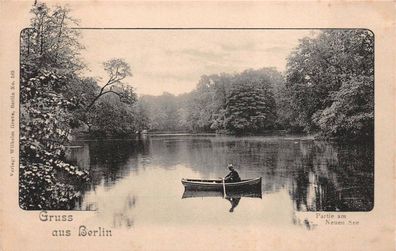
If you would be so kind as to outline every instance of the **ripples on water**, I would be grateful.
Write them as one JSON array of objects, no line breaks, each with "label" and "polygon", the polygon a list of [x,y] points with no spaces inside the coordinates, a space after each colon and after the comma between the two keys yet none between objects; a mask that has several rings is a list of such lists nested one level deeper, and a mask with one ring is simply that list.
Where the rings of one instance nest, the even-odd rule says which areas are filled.
[{"label": "ripples on water", "polygon": [[[305,137],[240,137],[218,136],[168,136],[164,137],[150,137],[134,140],[78,141],[72,143],[83,147],[70,149],[68,159],[91,172],[91,182],[87,186],[83,196],[76,206],[77,210],[97,210],[102,220],[114,227],[133,227],[164,224],[175,225],[200,225],[204,224],[241,225],[263,224],[278,225],[306,225],[308,229],[310,224],[296,217],[296,212],[305,211],[369,211],[373,208],[374,194],[374,150],[372,144],[339,144],[313,140]],[[262,198],[254,197],[242,197],[237,201],[227,200],[219,196],[210,197],[200,196],[182,199],[184,188],[180,182],[181,178],[213,178],[224,177],[227,173],[226,167],[227,163],[233,163],[242,178],[263,177]]]}]

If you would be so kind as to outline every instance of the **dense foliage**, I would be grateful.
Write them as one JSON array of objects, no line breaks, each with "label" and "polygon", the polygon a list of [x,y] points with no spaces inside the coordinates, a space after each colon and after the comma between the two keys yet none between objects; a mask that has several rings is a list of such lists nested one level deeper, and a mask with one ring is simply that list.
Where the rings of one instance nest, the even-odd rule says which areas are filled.
[{"label": "dense foliage", "polygon": [[224,128],[230,131],[238,134],[250,132],[259,132],[264,129],[270,129],[273,127],[276,117],[275,101],[271,92],[262,87],[247,83],[249,84],[244,84],[234,87],[227,98],[224,120]]},{"label": "dense foliage", "polygon": [[139,107],[136,103],[136,95],[133,93],[128,93],[120,91],[124,96],[121,100],[119,95],[106,95],[99,99],[89,110],[85,112],[85,120],[89,128],[90,134],[96,136],[115,137],[119,136],[132,135],[137,131],[145,129],[146,125],[143,123],[145,115],[140,112]]},{"label": "dense foliage", "polygon": [[183,131],[188,130],[186,125],[185,112],[186,103],[185,102],[185,95],[176,96],[172,94],[168,93],[163,93],[162,95],[158,96],[145,95],[141,97],[139,104],[141,108],[147,115],[147,123],[151,131]]},{"label": "dense foliage", "polygon": [[197,85],[196,89],[189,93],[177,96],[167,93],[157,97],[151,96],[145,96],[141,97],[144,106],[147,108],[149,120],[149,128],[152,130],[180,131],[180,130],[196,132],[223,132],[235,134],[248,133],[259,133],[267,129],[272,129],[277,122],[275,94],[274,93],[283,83],[283,76],[273,68],[264,68],[257,70],[247,70],[238,74],[225,74],[203,75]]},{"label": "dense foliage", "polygon": [[342,138],[371,137],[373,133],[374,115],[374,36],[369,30],[327,30],[322,32],[316,37],[303,39],[288,60],[286,76],[287,81],[285,93],[289,95],[291,115],[290,123],[308,132],[320,132],[323,136]]},{"label": "dense foliage", "polygon": [[68,17],[69,10],[62,7],[56,7],[52,12],[45,4],[38,4],[31,10],[35,17],[31,20],[33,28],[25,29],[21,34],[21,42],[20,103],[20,194],[19,198],[21,209],[62,209],[71,207],[71,202],[80,195],[76,184],[87,179],[87,173],[67,163],[64,158],[65,148],[71,129],[70,123],[72,115],[72,111],[79,106],[74,98],[67,99],[63,93],[68,81],[76,81],[77,73],[83,66],[78,59],[78,50],[83,47],[77,42],[78,32],[66,28],[73,20]]}]

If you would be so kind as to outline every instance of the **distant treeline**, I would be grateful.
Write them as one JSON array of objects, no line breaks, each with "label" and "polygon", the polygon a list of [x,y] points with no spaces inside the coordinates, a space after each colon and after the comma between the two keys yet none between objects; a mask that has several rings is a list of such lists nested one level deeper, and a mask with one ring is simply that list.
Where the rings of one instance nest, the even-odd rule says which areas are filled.
[{"label": "distant treeline", "polygon": [[258,134],[268,130],[283,130],[315,134],[322,137],[351,140],[373,137],[374,128],[374,36],[369,30],[324,30],[314,37],[304,38],[288,57],[286,73],[282,74],[273,68],[251,69],[232,74],[226,73],[202,76],[193,92],[176,96],[166,92],[160,96],[143,96],[139,98],[138,104],[148,117],[148,130],[182,130],[194,132],[216,132],[234,134]]},{"label": "distant treeline", "polygon": [[225,132],[238,134],[245,133],[258,133],[262,130],[278,128],[277,124],[275,89],[279,87],[284,83],[282,75],[273,68],[265,68],[258,70],[247,70],[239,74],[228,74],[226,73],[210,75],[203,75],[199,81],[196,88],[192,92],[176,96],[168,93],[158,96],[143,96],[138,100],[148,113],[150,123],[149,128],[156,131],[167,130],[182,130],[194,132]]}]

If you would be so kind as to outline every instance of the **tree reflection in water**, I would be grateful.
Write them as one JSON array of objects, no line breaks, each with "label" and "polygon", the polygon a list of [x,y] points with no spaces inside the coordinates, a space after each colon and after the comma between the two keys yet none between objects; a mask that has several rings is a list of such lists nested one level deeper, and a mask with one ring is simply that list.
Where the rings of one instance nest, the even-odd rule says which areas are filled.
[{"label": "tree reflection in water", "polygon": [[[141,179],[146,170],[159,170],[170,173],[180,167],[191,171],[195,177],[183,177],[208,179],[222,177],[227,174],[226,165],[230,163],[237,167],[241,178],[263,177],[262,191],[264,195],[277,193],[283,191],[290,200],[294,211],[368,211],[373,208],[374,196],[374,148],[373,143],[369,142],[354,144],[323,142],[300,137],[247,137],[211,136],[168,136],[166,137],[149,137],[145,139],[89,141],[74,142],[81,147],[71,149],[69,159],[91,171],[91,183],[87,185],[86,192],[100,193],[114,187],[126,177],[132,177],[131,182]],[[135,225],[133,209],[140,200],[139,196],[131,190],[124,194],[117,208],[114,212],[114,227],[124,226],[129,227]],[[150,176],[157,180],[148,180],[140,183],[154,185],[159,189],[166,184],[176,191],[182,188],[180,182],[180,177],[168,176],[167,180]],[[86,201],[83,196],[83,200],[75,209],[90,210],[96,210],[98,206],[96,201]],[[294,223],[310,229],[311,225],[303,219],[292,219]],[[239,198],[228,199],[231,204],[230,212],[234,211],[236,206],[241,203]],[[159,199],[160,203],[174,203],[173,199],[168,202]],[[184,199],[190,195],[183,194]],[[128,184],[124,188],[129,189]]]},{"label": "tree reflection in water", "polygon": [[144,163],[149,155],[150,147],[150,141],[137,138],[138,139],[122,140],[108,140],[76,141],[72,143],[75,145],[82,145],[82,147],[70,149],[67,156],[70,162],[90,171],[91,179],[88,189],[93,188],[103,182],[105,186],[110,186],[127,173],[133,169],[137,169],[138,166],[145,166],[138,163],[140,162]]},{"label": "tree reflection in water", "polygon": [[[374,194],[374,158],[373,145],[367,144],[350,144],[346,145],[338,144],[331,144],[320,142],[314,142],[311,149],[302,149],[306,154],[301,155],[301,159],[296,160],[294,164],[295,172],[292,172],[290,193],[294,200],[296,211],[369,211],[373,208]],[[305,148],[307,146],[300,146]]]}]

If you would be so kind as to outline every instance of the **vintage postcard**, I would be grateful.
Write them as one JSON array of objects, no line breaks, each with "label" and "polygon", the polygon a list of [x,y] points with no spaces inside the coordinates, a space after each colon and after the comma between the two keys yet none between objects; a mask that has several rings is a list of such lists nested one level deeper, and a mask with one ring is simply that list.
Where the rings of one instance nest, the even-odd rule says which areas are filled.
[{"label": "vintage postcard", "polygon": [[394,2],[204,2],[36,1],[5,1],[1,2],[1,106],[2,124],[1,137],[0,250],[200,250],[395,250],[394,136],[395,132],[395,33],[396,15]]}]

